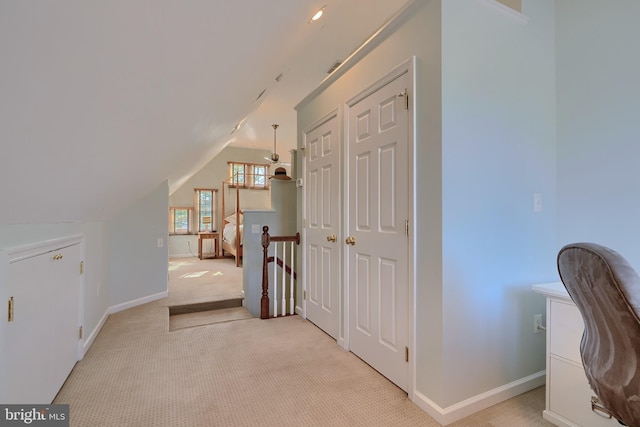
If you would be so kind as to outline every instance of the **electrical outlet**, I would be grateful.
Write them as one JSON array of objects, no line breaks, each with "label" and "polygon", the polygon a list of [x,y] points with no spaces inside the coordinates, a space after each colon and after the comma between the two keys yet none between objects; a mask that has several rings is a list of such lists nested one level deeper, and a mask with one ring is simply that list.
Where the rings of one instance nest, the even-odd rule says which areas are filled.
[{"label": "electrical outlet", "polygon": [[534,333],[537,334],[543,332],[545,329],[543,325],[542,324],[542,314],[535,314],[534,317]]},{"label": "electrical outlet", "polygon": [[252,233],[260,233],[260,224],[252,224]]},{"label": "electrical outlet", "polygon": [[157,246],[158,248],[162,248],[164,244],[164,242],[163,238],[158,238],[157,241]]}]

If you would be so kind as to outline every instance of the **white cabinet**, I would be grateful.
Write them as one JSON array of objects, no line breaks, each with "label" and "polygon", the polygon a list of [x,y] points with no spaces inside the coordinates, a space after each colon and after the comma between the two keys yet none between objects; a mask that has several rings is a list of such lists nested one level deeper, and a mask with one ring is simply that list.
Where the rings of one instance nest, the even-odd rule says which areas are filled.
[{"label": "white cabinet", "polygon": [[0,292],[2,299],[0,326],[0,339],[2,344],[0,354],[0,403],[21,403],[46,404],[52,401],[78,359],[79,354],[80,300],[82,246],[80,237],[76,236],[71,238],[59,239],[41,244],[2,251],[0,271]]},{"label": "white cabinet", "polygon": [[544,294],[547,298],[547,320],[546,407],[543,416],[546,420],[558,426],[603,427],[619,426],[617,420],[606,417],[600,412],[592,410],[591,397],[595,395],[588,384],[581,360],[580,351],[580,343],[584,327],[581,315],[569,296],[561,282],[534,285],[532,290]]}]

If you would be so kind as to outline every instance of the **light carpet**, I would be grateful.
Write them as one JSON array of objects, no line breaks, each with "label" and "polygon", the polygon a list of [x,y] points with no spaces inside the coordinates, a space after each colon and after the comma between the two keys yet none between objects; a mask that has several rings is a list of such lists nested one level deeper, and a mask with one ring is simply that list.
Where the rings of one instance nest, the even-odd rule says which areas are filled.
[{"label": "light carpet", "polygon": [[[241,271],[226,260],[200,261],[176,260],[170,273],[170,294],[168,298],[111,315],[83,360],[76,366],[53,403],[69,403],[71,426],[254,426],[269,425],[292,426],[418,426],[437,427],[437,423],[408,399],[405,393],[351,353],[342,350],[335,341],[312,324],[297,316],[270,320],[248,319],[169,331],[168,306],[237,296],[241,289]],[[544,406],[544,388],[539,388],[452,424],[456,427],[485,426],[551,426],[540,417]]]},{"label": "light carpet", "polygon": [[170,306],[199,302],[236,298],[242,298],[243,269],[235,266],[235,261],[231,258],[198,260],[198,258],[181,258],[179,259],[171,259],[169,263],[169,297],[162,300],[162,304]]},{"label": "light carpet", "polygon": [[[258,425],[313,426],[433,426],[439,425],[410,401],[406,394],[352,354],[339,348],[333,339],[299,316],[268,320],[252,319],[168,332],[167,307],[147,304],[111,316],[84,359],[77,364],[54,403],[70,403],[71,426],[254,426]],[[508,401],[492,413],[478,414],[475,418],[458,422],[456,426],[485,426],[548,425],[541,418],[544,392],[539,389],[514,401]]]}]

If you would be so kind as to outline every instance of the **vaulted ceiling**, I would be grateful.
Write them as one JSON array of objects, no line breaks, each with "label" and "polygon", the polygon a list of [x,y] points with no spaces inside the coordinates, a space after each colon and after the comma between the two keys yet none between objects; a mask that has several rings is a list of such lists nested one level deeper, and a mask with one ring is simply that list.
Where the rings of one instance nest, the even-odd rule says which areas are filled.
[{"label": "vaulted ceiling", "polygon": [[[45,1],[5,0],[0,3],[0,174],[0,224],[15,223],[106,220],[166,180],[174,191],[227,145],[271,149],[273,142],[272,123],[278,123],[278,151],[282,154],[295,147],[295,105],[324,79],[332,63],[343,60],[408,1],[404,0],[182,0],[115,0],[103,1],[57,0]],[[325,4],[325,14],[318,22],[309,23],[310,16]]]}]

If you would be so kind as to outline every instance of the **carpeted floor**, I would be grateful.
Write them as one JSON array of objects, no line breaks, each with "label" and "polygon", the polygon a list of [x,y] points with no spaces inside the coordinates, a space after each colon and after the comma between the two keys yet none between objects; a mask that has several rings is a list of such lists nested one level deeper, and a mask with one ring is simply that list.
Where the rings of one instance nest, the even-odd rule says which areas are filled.
[{"label": "carpeted floor", "polygon": [[[170,273],[170,294],[168,298],[111,315],[84,359],[78,363],[56,398],[55,403],[70,403],[71,426],[256,426],[260,425],[311,426],[439,426],[436,422],[411,402],[403,392],[354,355],[341,349],[333,340],[313,325],[298,316],[270,320],[246,319],[178,330],[169,333],[168,302],[179,283]],[[452,426],[549,426],[541,417],[544,404],[544,387],[495,406],[458,422]],[[186,302],[189,298],[185,291],[177,300]]]},{"label": "carpeted floor", "polygon": [[242,268],[236,267],[233,258],[199,260],[198,258],[181,258],[179,259],[171,259],[169,263],[169,296],[161,302],[165,305],[176,305],[207,301],[214,301],[242,297]]}]

